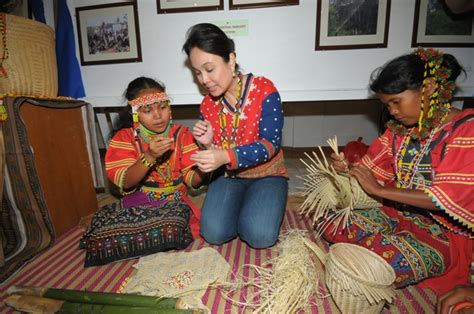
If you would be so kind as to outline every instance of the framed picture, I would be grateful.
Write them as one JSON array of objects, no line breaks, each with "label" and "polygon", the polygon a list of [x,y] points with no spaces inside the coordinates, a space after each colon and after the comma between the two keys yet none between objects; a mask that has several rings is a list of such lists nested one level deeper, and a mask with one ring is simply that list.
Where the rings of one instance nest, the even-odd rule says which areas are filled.
[{"label": "framed picture", "polygon": [[366,48],[386,48],[388,35],[391,0],[356,0],[352,1],[338,0],[318,0],[317,6],[316,41],[315,50],[359,49]]},{"label": "framed picture", "polygon": [[275,6],[298,5],[299,5],[299,0],[230,0],[229,5],[230,10],[258,8]]},{"label": "framed picture", "polygon": [[431,47],[474,47],[474,18],[470,14],[460,15],[452,15],[448,9],[444,6],[444,0],[416,0],[415,13],[413,28],[412,47],[424,46]]},{"label": "framed picture", "polygon": [[81,64],[90,65],[135,62],[142,61],[138,18],[136,2],[125,2],[121,3],[114,3],[82,7],[76,7],[76,13],[77,25]]},{"label": "framed picture", "polygon": [[157,8],[158,14],[173,13],[185,12],[202,11],[219,10],[223,10],[223,0],[157,0]]}]

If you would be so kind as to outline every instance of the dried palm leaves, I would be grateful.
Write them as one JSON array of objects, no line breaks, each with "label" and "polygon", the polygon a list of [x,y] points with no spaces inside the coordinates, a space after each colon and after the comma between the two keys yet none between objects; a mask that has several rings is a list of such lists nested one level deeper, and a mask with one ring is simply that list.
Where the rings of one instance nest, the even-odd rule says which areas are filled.
[{"label": "dried palm leaves", "polygon": [[[307,174],[300,177],[303,181],[304,185],[303,191],[300,194],[304,199],[299,211],[301,215],[312,216],[313,225],[320,224],[319,229],[321,233],[330,225],[333,224],[333,232],[337,232],[336,231],[342,222],[343,229],[348,225],[352,209],[358,209],[380,207],[381,204],[366,194],[360,186],[355,178],[342,174],[337,173],[327,160],[321,147],[318,147],[320,152],[321,158],[314,152],[310,155],[305,153],[309,160],[300,159],[306,167]],[[335,153],[339,154],[337,146],[337,136],[332,139],[328,139],[328,143]]]}]

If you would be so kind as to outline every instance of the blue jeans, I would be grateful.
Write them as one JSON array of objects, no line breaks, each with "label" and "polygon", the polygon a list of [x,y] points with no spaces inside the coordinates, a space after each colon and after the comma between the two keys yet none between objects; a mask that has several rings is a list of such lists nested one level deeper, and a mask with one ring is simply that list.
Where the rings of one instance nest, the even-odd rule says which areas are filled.
[{"label": "blue jeans", "polygon": [[288,191],[288,182],[286,178],[280,177],[267,177],[256,179],[250,179],[230,178],[222,176],[211,183],[204,201],[201,217],[201,234],[207,242],[218,245],[233,239],[238,236],[253,248],[265,248],[274,245],[278,239],[279,232],[286,206]]}]

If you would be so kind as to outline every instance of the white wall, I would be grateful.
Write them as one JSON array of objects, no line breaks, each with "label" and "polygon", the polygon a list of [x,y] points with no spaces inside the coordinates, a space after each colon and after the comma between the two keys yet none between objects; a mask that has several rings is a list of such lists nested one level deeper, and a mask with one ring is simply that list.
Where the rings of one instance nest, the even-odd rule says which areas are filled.
[{"label": "white wall", "polygon": [[[187,29],[196,23],[220,20],[247,19],[249,24],[249,36],[235,38],[238,62],[244,71],[266,76],[272,80],[280,91],[283,101],[304,101],[346,99],[363,99],[368,97],[367,86],[370,74],[376,67],[397,56],[411,51],[411,38],[415,4],[415,0],[392,0],[391,7],[388,47],[381,49],[368,49],[315,51],[316,13],[316,0],[300,0],[300,5],[281,7],[239,10],[228,10],[228,1],[224,0],[224,11],[187,13],[157,14],[156,0],[138,0],[138,8],[143,62],[105,65],[83,66],[82,73],[88,101],[95,106],[116,106],[122,104],[121,97],[128,82],[140,75],[155,77],[164,82],[175,104],[198,104],[202,98],[189,70],[185,65],[186,55],[181,50]],[[338,134],[342,143],[361,135],[369,142],[376,137],[376,127],[372,124],[367,125],[367,116],[373,115],[373,108],[367,108],[359,114],[343,115],[325,115],[329,108],[321,108],[321,112],[313,115],[290,117],[286,119],[284,146],[304,146],[325,145],[325,139],[332,134]],[[461,87],[459,95],[470,96],[474,94],[474,78],[472,70],[474,66],[474,48],[441,48],[445,52],[454,54],[467,70],[467,79],[458,82]],[[75,26],[75,7],[114,2],[115,1],[68,0]]]}]

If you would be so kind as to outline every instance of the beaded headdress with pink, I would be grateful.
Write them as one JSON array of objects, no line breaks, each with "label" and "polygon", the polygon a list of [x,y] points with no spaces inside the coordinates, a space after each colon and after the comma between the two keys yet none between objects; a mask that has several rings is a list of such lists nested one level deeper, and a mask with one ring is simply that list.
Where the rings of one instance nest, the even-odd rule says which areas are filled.
[{"label": "beaded headdress with pink", "polygon": [[[398,121],[392,120],[386,126],[391,129],[397,134],[402,135],[409,133],[412,139],[425,140],[429,135],[431,131],[441,125],[451,110],[451,101],[455,88],[455,82],[449,79],[451,75],[451,70],[443,65],[443,53],[432,48],[418,48],[412,53],[418,55],[425,64],[424,67],[421,104],[421,111],[418,122],[418,127],[411,129],[406,127]],[[425,89],[427,80],[434,80],[435,88],[430,97],[428,110],[425,117]]]}]

